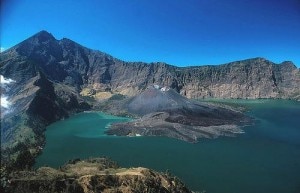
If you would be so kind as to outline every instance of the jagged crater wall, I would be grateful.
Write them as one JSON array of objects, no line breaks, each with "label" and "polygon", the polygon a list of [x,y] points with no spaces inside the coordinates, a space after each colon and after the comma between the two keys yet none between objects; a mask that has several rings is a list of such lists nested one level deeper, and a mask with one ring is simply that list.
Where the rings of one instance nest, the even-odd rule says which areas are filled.
[{"label": "jagged crater wall", "polygon": [[78,44],[66,38],[57,41],[49,32],[42,31],[1,54],[1,68],[6,65],[8,60],[18,58],[20,62],[26,62],[33,61],[37,63],[49,80],[69,85],[78,89],[87,88],[97,91],[110,91],[117,93],[134,96],[144,90],[151,85],[156,84],[171,87],[181,94],[189,98],[206,98],[210,97],[221,98],[285,98],[300,99],[300,73],[296,66],[291,62],[284,62],[280,64],[276,64],[263,58],[256,58],[239,61],[221,65],[211,66],[185,67],[181,68],[163,63],[126,62],[122,61],[102,52],[89,49]]}]

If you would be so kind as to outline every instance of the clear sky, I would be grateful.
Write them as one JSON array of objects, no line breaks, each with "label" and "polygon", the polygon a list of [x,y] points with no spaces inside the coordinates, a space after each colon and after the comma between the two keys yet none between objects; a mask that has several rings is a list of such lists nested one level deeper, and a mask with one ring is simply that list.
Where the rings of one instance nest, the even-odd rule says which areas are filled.
[{"label": "clear sky", "polygon": [[7,49],[41,30],[45,30],[51,33],[58,39],[66,37],[75,41],[89,48],[100,50],[125,61],[133,61],[156,62],[160,61],[179,66],[211,64],[220,64],[232,61],[256,57],[263,57],[278,63],[287,60],[291,60],[300,68],[300,0],[48,0],[1,0],[1,47]]}]

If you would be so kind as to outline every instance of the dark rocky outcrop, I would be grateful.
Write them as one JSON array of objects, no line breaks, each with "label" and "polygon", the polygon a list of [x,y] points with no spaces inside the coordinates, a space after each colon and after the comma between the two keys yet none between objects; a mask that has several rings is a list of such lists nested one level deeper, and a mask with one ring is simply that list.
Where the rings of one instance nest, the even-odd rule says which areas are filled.
[{"label": "dark rocky outcrop", "polygon": [[120,168],[116,163],[104,158],[92,158],[88,160],[74,160],[63,166],[59,169],[55,169],[48,167],[44,167],[40,168],[35,171],[20,171],[11,173],[6,184],[7,186],[6,190],[10,193],[27,193],[31,192],[42,193],[92,193],[97,192],[114,193],[118,192],[129,193],[180,193],[192,193],[179,179],[169,174],[160,173],[146,168]]}]

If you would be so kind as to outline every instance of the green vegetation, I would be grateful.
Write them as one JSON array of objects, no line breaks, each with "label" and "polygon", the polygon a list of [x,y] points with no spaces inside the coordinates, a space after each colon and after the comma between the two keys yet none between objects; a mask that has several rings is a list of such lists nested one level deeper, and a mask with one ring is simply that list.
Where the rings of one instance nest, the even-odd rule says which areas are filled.
[{"label": "green vegetation", "polygon": [[27,150],[21,151],[19,155],[18,155],[14,164],[14,168],[18,168],[22,170],[31,168],[34,165],[35,161],[34,157],[30,152],[28,149]]},{"label": "green vegetation", "polygon": [[[69,160],[67,164],[63,166],[58,170],[48,167],[43,167],[33,171],[18,171],[10,173],[10,186],[6,186],[7,190],[12,193],[27,192],[55,193],[62,192],[75,192],[82,193],[87,191],[90,192],[101,192],[114,193],[119,192],[146,193],[192,193],[178,178],[160,173],[144,168],[120,168],[115,162],[105,158],[92,158],[85,160],[76,159],[72,160]],[[5,176],[3,181],[4,183],[6,178]]]}]

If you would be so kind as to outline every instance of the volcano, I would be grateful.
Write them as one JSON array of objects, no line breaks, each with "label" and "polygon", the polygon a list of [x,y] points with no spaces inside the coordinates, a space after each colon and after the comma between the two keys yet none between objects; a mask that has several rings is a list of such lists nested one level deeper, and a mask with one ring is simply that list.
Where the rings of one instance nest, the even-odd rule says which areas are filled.
[{"label": "volcano", "polygon": [[140,118],[129,122],[113,124],[107,133],[113,135],[140,136],[166,136],[190,142],[196,142],[201,138],[215,138],[219,136],[234,136],[238,133],[243,133],[241,127],[250,123],[252,119],[248,117],[241,112],[227,107],[223,107],[209,103],[201,102],[196,100],[192,100],[182,96],[172,89],[165,87],[160,87],[155,85],[150,87],[140,94],[130,99],[123,107],[128,113],[135,115]]}]

